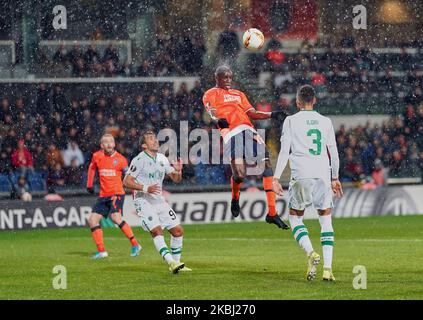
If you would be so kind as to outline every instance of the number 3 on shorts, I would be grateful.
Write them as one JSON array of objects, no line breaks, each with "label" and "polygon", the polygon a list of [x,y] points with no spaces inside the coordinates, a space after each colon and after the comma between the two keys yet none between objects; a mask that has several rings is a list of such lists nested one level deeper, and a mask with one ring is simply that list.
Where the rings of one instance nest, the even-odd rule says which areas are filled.
[{"label": "number 3 on shorts", "polygon": [[321,153],[321,134],[320,130],[316,129],[310,129],[309,131],[308,129],[307,136],[311,137],[309,136],[315,135],[315,137],[312,141],[312,143],[316,145],[316,149],[311,149],[310,147],[309,152],[313,155],[320,155]]}]

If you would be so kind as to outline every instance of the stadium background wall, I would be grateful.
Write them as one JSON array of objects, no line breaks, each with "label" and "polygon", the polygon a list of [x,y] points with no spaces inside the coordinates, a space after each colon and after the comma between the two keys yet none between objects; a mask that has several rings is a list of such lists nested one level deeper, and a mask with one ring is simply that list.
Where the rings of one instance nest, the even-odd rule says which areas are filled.
[{"label": "stadium background wall", "polygon": [[[95,197],[76,197],[57,202],[48,202],[44,200],[36,200],[32,202],[10,201],[0,201],[0,230],[15,230],[57,228],[80,227],[87,226],[86,218],[91,211],[91,207],[95,201]],[[240,215],[235,221],[230,214],[230,193],[224,192],[198,193],[171,194],[167,199],[173,209],[180,217],[183,224],[263,221],[266,213],[265,195],[261,192],[244,193],[240,203],[243,209],[244,215]],[[373,190],[346,189],[343,198],[335,200],[335,209],[333,214],[336,218],[347,217],[359,217],[385,215],[398,215],[423,214],[423,186],[396,186],[394,187],[385,187]],[[125,220],[132,226],[140,226],[140,219],[136,216],[131,196],[126,196],[124,211]],[[277,199],[277,210],[286,218],[288,211],[286,198]],[[306,209],[306,218],[311,219],[318,218],[315,209]]]}]

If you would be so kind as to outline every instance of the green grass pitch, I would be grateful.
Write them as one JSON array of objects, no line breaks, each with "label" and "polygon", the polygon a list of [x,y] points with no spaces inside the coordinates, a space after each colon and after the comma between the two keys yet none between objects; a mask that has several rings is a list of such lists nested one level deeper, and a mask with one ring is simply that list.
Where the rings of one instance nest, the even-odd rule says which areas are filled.
[{"label": "green grass pitch", "polygon": [[[264,222],[198,225],[185,226],[183,260],[194,272],[175,275],[169,273],[166,266],[155,250],[150,235],[137,228],[133,231],[144,247],[139,257],[129,258],[129,243],[119,229],[105,229],[105,244],[110,256],[106,259],[98,261],[89,260],[95,249],[88,228],[7,232],[0,232],[0,299],[210,299],[423,299],[423,216],[403,216],[399,217],[385,217],[334,219],[335,241],[333,270],[337,280],[335,284],[321,281],[322,265],[319,265],[318,277],[313,283],[305,280],[306,257],[293,238],[290,231],[283,231]],[[64,265],[67,271],[67,290],[54,290],[52,284],[54,275],[52,270],[55,265]],[[353,288],[353,267],[361,264],[367,269],[367,290],[357,290]],[[315,250],[321,254],[319,239],[320,228],[317,220],[306,220]]]}]

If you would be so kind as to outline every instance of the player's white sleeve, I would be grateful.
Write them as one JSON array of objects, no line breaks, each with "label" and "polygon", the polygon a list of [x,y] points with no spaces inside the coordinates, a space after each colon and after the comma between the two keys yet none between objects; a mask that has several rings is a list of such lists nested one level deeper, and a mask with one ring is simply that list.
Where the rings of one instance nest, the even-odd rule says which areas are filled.
[{"label": "player's white sleeve", "polygon": [[131,161],[128,171],[127,169],[127,174],[135,178],[137,178],[140,173],[142,169],[142,163],[143,162],[139,161],[138,156]]},{"label": "player's white sleeve", "polygon": [[290,119],[288,116],[284,121],[283,126],[281,138],[281,143],[280,150],[274,175],[279,180],[285,168],[289,158],[289,155],[291,144]]},{"label": "player's white sleeve", "polygon": [[334,129],[332,124],[331,122],[331,127],[329,131],[328,141],[327,146],[331,161],[331,171],[332,179],[338,179],[339,175],[339,167],[340,167],[338,151],[337,147],[335,134]]}]

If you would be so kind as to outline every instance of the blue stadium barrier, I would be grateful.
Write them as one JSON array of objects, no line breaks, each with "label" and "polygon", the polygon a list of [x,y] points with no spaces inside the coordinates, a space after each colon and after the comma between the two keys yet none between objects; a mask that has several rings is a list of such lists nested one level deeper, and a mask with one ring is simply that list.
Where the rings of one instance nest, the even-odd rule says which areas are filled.
[{"label": "blue stadium barrier", "polygon": [[27,176],[27,180],[31,191],[46,191],[46,183],[42,176],[42,174],[38,172],[29,172]]},{"label": "blue stadium barrier", "polygon": [[9,179],[8,175],[4,174],[0,174],[0,192],[6,193],[10,193],[12,189],[12,185]]}]

